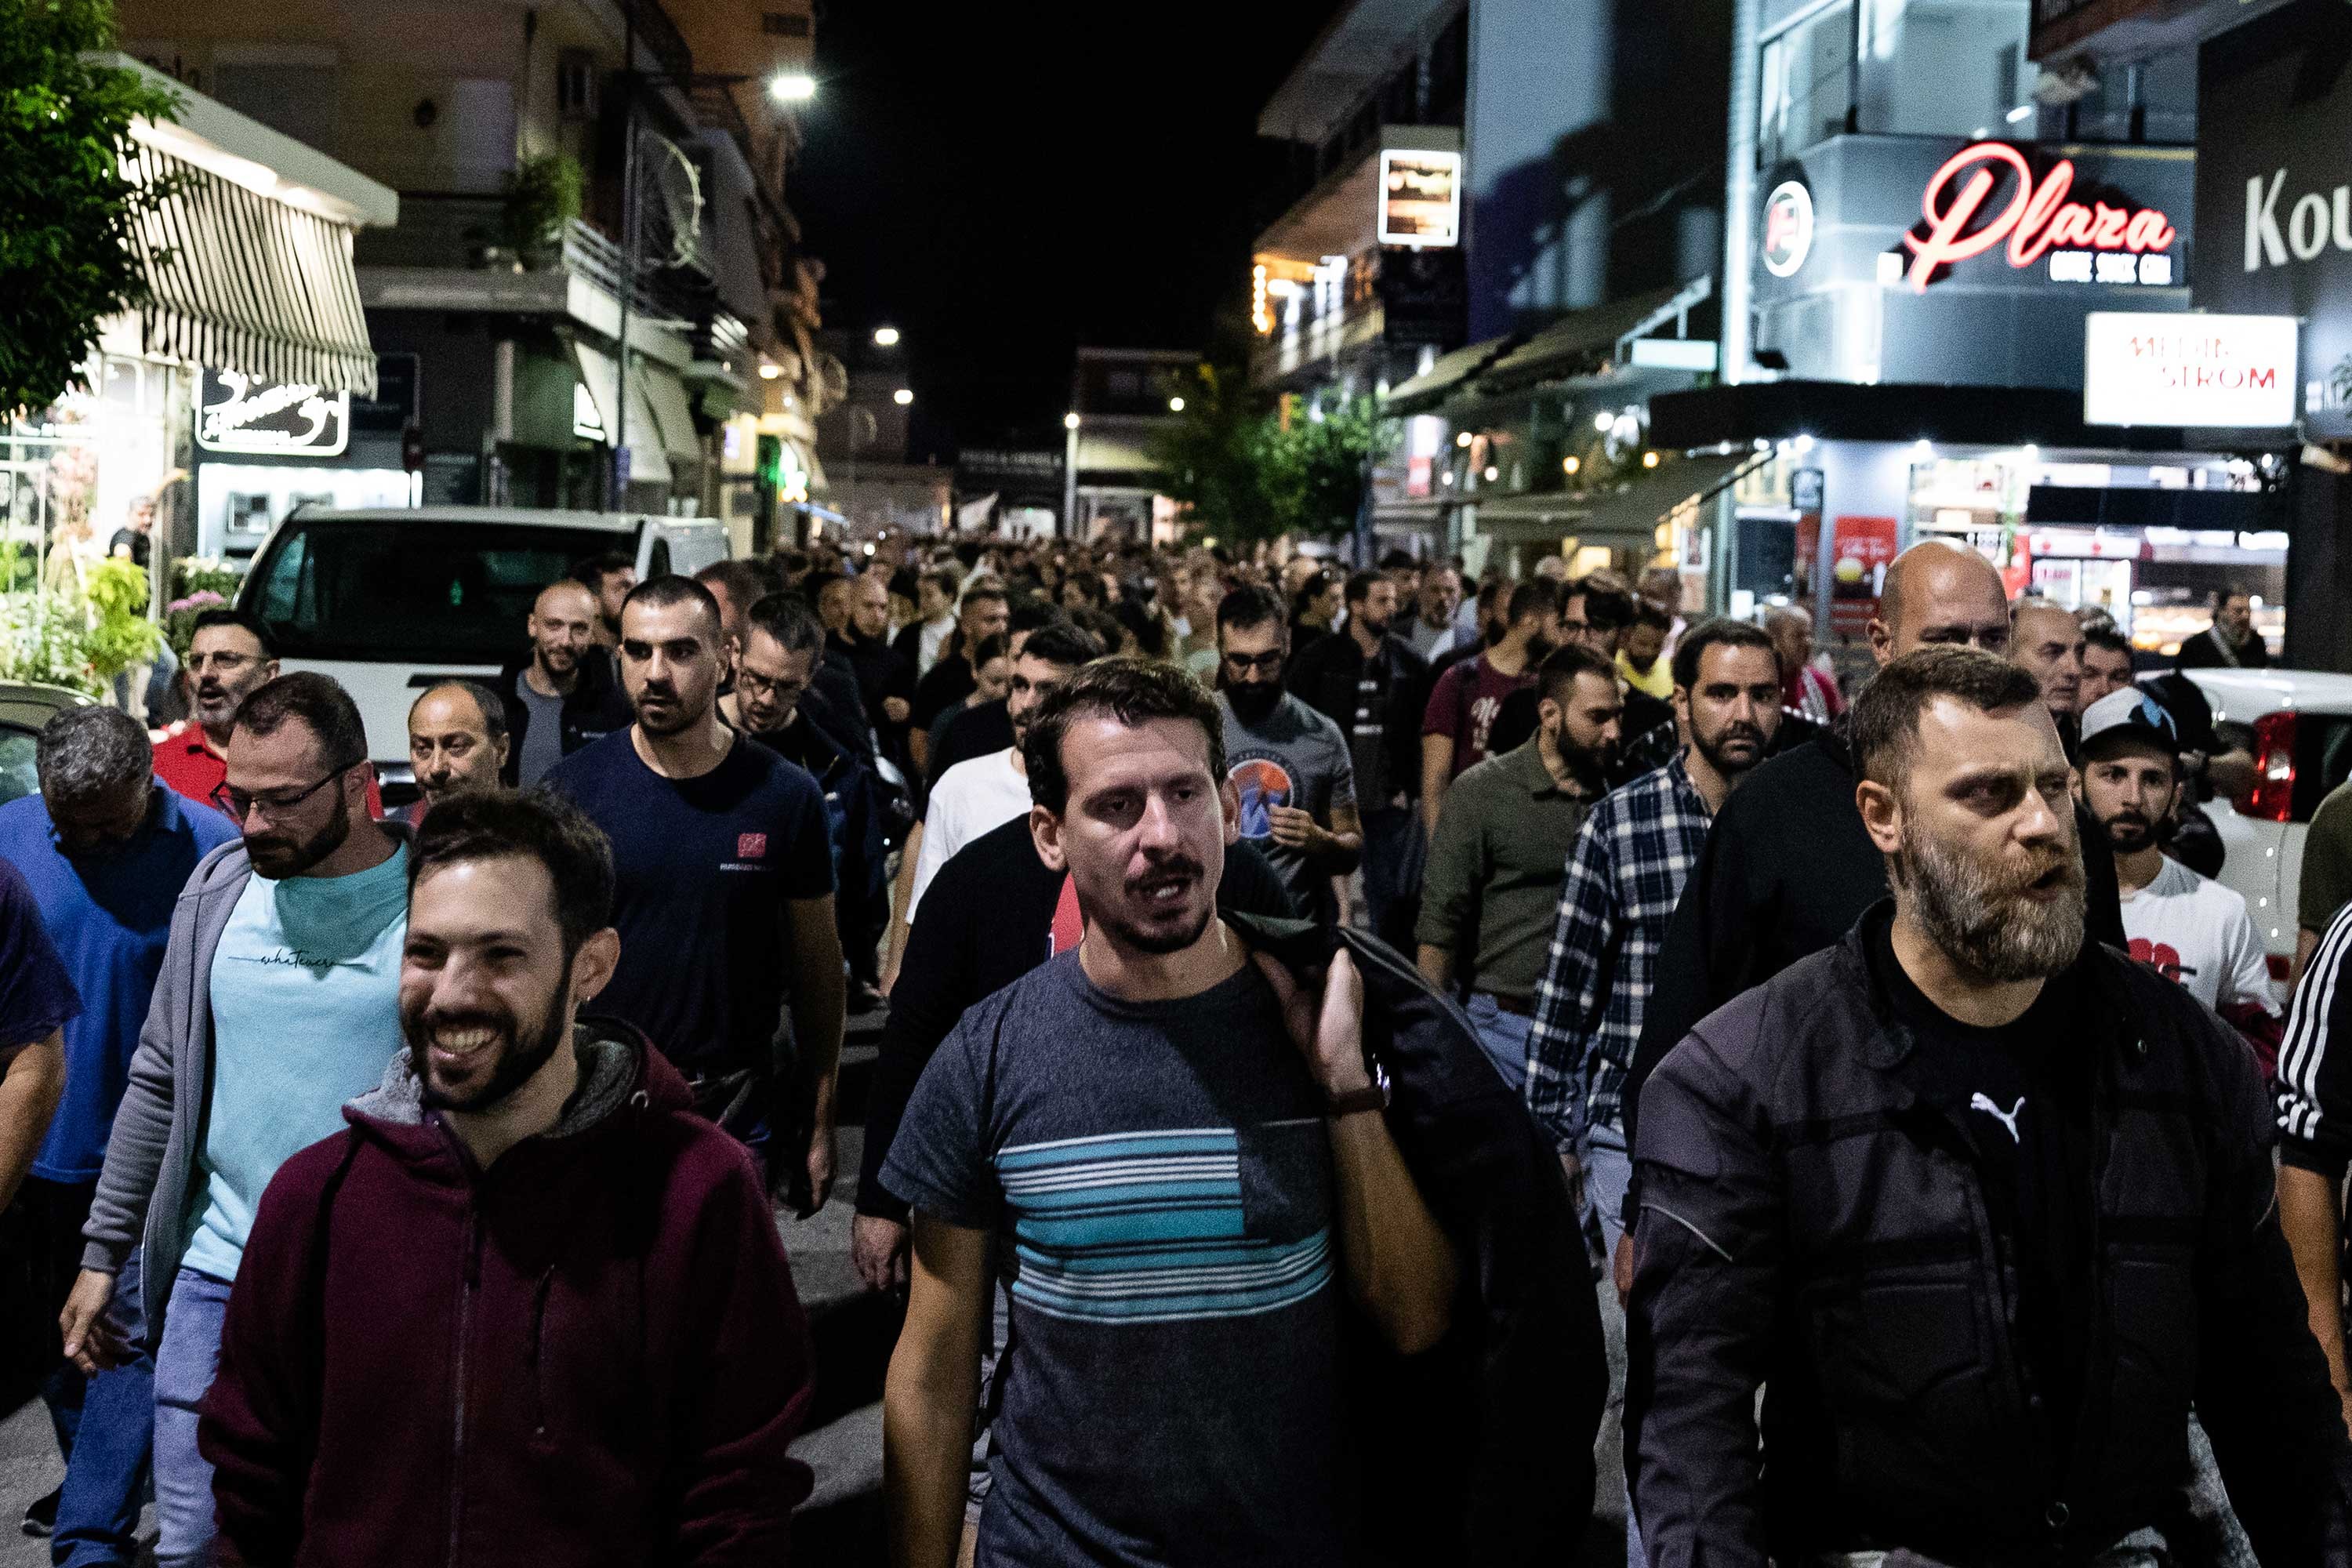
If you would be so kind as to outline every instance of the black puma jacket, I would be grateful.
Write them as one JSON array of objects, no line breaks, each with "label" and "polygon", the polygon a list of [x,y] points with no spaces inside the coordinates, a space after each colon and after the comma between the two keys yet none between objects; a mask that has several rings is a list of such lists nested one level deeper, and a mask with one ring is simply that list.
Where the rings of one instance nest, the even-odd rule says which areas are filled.
[{"label": "black puma jacket", "polygon": [[2187,1429],[2191,1405],[2210,1436],[2232,1503],[2264,1568],[2345,1563],[2352,1451],[2275,1213],[2270,1110],[2255,1058],[2230,1027],[2173,984],[2098,943],[2085,943],[2074,977],[2096,1001],[2092,1050],[2091,1310],[2074,1441],[2062,1453],[2018,1352],[2015,1272],[1994,1235],[1970,1153],[1921,1084],[1922,1054],[1873,974],[1863,944],[1882,903],[1840,944],[1803,959],[1704,1019],[1662,1062],[1645,1089],[1635,1152],[1642,1208],[1630,1321],[1626,1438],[1635,1509],[1653,1568],[1761,1568],[1838,1552],[1906,1550],[1942,1563],[2081,1563],[2135,1531],[2171,1523],[2190,1468]]}]

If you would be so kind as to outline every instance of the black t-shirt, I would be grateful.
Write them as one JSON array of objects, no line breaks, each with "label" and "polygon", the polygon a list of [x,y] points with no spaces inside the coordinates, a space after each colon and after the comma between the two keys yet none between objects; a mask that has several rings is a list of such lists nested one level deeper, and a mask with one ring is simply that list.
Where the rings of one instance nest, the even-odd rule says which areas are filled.
[{"label": "black t-shirt", "polygon": [[1925,1099],[1947,1115],[1978,1175],[1988,1215],[2017,1279],[2017,1346],[2052,1420],[2055,1455],[2071,1452],[2095,1292],[2090,1274],[2093,1144],[2089,1041],[2098,1031],[2076,968],[2049,981],[2028,1011],[2006,1026],[1984,1028],[1953,1018],[1918,990],[1895,956],[1891,919],[1882,911],[1872,921],[1868,949],[1876,981],[1916,1038],[1916,1063]]},{"label": "black t-shirt", "polygon": [[128,547],[130,557],[135,564],[143,569],[148,566],[151,556],[151,539],[148,534],[130,528],[117,530],[110,541],[109,552],[110,555]]},{"label": "black t-shirt", "polygon": [[787,905],[833,894],[835,882],[824,799],[810,773],[740,736],[717,769],[691,779],[667,779],[640,759],[628,729],[591,744],[558,764],[546,777],[547,785],[574,801],[611,840],[616,878],[614,923],[623,942],[619,963],[595,1010],[635,1023],[683,1071],[720,1073],[770,1066],[786,988]]},{"label": "black t-shirt", "polygon": [[948,769],[957,763],[1006,750],[1015,742],[1006,702],[999,700],[965,707],[949,719],[929,760],[929,777],[934,782],[944,776]]},{"label": "black t-shirt", "polygon": [[927,730],[941,712],[970,696],[976,689],[976,679],[970,662],[961,652],[943,656],[926,672],[915,688],[912,702],[911,722]]}]

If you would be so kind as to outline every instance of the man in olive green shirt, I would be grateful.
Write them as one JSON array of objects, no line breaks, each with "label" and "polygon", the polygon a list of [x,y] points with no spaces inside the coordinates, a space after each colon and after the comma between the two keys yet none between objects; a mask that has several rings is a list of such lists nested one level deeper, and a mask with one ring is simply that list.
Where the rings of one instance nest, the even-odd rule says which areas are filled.
[{"label": "man in olive green shirt", "polygon": [[1449,788],[1428,858],[1418,936],[1418,967],[1441,990],[1468,982],[1466,1007],[1485,1049],[1506,1082],[1516,1090],[1524,1081],[1527,1037],[1568,858],[1588,810],[1605,790],[1602,781],[1619,742],[1623,696],[1612,661],[1578,644],[1549,655],[1537,671],[1539,726],[1535,736],[1509,752],[1486,759],[1462,774]]}]

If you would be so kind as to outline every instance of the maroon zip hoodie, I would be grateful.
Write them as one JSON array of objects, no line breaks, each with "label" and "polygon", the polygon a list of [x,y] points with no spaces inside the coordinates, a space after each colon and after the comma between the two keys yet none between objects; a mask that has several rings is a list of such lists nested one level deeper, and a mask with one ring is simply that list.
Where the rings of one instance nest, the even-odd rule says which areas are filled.
[{"label": "maroon zip hoodie", "polygon": [[288,1160],[263,1194],[227,1311],[218,1375],[203,1406],[198,1447],[212,1464],[220,1531],[239,1559],[255,1565],[357,1565],[784,1563],[791,1510],[810,1490],[810,1471],[787,1453],[811,1397],[810,1341],[770,1208],[743,1148],[688,1110],[689,1092],[676,1069],[624,1025],[581,1026],[581,1085],[553,1130],[519,1143],[482,1172],[438,1117],[425,1111],[404,1052],[377,1089],[344,1109],[349,1128]]}]

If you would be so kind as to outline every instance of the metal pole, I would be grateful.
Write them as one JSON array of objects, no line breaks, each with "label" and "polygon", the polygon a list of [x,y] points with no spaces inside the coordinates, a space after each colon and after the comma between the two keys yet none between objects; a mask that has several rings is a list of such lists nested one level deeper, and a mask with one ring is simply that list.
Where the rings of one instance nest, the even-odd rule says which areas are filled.
[{"label": "metal pole", "polygon": [[1750,368],[1750,292],[1753,242],[1757,118],[1759,113],[1758,39],[1760,0],[1736,0],[1733,19],[1727,139],[1727,153],[1720,338],[1722,378],[1728,384],[1747,380]]},{"label": "metal pole", "polygon": [[1076,538],[1075,507],[1076,500],[1078,424],[1066,421],[1066,458],[1062,531],[1064,537]]},{"label": "metal pole", "polygon": [[625,0],[624,143],[622,164],[622,200],[623,258],[620,279],[614,421],[611,437],[614,447],[614,510],[625,510],[626,486],[619,481],[622,453],[626,450],[628,357],[627,333],[638,263],[634,172],[636,133],[635,50],[636,9],[635,0]]}]

